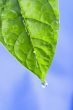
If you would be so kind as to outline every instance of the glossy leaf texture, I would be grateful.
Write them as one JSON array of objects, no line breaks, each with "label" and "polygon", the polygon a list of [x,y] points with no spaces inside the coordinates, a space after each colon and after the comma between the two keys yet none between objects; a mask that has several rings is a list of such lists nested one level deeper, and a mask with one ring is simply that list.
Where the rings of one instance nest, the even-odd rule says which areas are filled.
[{"label": "glossy leaf texture", "polygon": [[0,40],[2,43],[15,58],[29,70],[39,77],[42,82],[44,82],[48,70],[52,62],[54,55],[56,47],[58,37],[59,23],[59,18],[58,1],[56,0],[0,0]]}]

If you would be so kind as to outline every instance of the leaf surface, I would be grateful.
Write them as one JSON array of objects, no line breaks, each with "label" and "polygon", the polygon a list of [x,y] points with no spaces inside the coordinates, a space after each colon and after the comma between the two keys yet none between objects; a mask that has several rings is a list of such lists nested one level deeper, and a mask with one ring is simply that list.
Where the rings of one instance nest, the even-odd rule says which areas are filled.
[{"label": "leaf surface", "polygon": [[[0,39],[3,44],[13,56],[15,56],[18,61],[37,76],[39,77],[42,82],[44,82],[48,70],[52,62],[54,55],[56,47],[58,34],[59,24],[59,19],[58,4],[57,0],[3,0],[5,1],[1,0],[2,2],[2,9],[0,6]],[[1,6],[1,1],[0,4]]]}]

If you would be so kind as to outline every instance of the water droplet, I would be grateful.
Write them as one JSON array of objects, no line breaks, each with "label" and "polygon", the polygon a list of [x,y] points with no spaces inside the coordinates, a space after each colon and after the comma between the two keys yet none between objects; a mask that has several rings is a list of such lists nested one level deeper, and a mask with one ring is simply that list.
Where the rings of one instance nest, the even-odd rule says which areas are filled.
[{"label": "water droplet", "polygon": [[59,23],[60,25],[60,21],[59,19]]},{"label": "water droplet", "polygon": [[42,82],[42,88],[46,88],[48,85],[49,84],[45,81],[46,82]]},{"label": "water droplet", "polygon": [[36,53],[34,50],[33,53]]}]

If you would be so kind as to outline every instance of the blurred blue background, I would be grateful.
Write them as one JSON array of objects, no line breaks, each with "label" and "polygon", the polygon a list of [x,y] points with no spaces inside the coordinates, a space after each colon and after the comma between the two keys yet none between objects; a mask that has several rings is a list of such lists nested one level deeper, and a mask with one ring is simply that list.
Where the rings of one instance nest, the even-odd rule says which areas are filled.
[{"label": "blurred blue background", "polygon": [[55,56],[52,64],[47,75],[47,77],[46,79],[48,83],[48,87],[44,89],[41,87],[41,83],[39,79],[30,72],[25,69],[20,63],[15,60],[15,58],[10,55],[4,47],[0,44],[0,110],[73,110],[73,0],[59,0],[60,14],[60,29],[58,43]]}]

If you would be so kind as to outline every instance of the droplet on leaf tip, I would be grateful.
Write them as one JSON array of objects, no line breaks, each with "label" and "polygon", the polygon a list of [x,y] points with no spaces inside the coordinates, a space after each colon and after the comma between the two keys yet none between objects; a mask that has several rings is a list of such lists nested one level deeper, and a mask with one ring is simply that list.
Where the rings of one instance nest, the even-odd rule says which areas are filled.
[{"label": "droplet on leaf tip", "polygon": [[42,82],[42,88],[46,88],[48,85],[49,84],[45,81],[46,82]]}]

